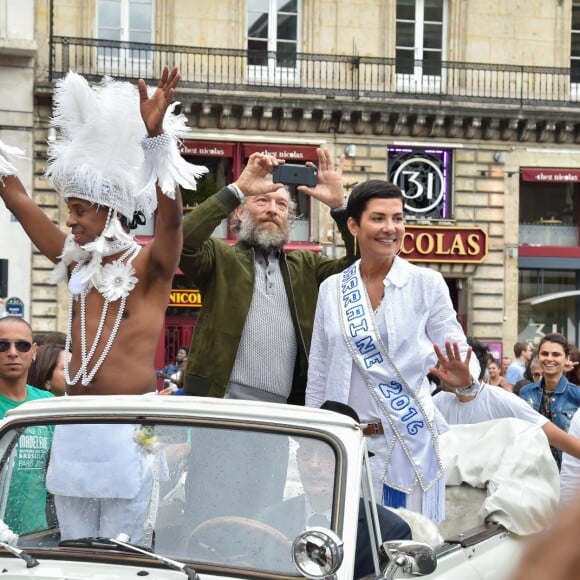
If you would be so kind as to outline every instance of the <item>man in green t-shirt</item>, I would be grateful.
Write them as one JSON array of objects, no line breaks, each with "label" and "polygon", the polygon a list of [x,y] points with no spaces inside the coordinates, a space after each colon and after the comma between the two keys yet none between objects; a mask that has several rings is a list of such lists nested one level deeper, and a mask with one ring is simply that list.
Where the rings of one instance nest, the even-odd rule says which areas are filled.
[{"label": "man in green t-shirt", "polygon": [[[15,533],[21,534],[47,528],[46,511],[47,492],[45,485],[45,476],[52,435],[52,428],[48,426],[33,426],[28,428],[21,434],[11,457],[10,485],[7,499],[0,507],[0,517]],[[30,325],[20,317],[8,316],[0,319],[0,419],[9,410],[31,400],[53,396],[50,392],[39,389],[26,384],[28,371],[36,352],[36,346],[33,342],[33,335]]]}]

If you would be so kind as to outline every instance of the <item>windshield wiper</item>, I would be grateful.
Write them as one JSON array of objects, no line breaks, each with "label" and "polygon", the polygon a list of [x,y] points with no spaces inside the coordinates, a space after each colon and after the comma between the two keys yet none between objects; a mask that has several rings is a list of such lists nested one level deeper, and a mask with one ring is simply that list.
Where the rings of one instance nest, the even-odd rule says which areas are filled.
[{"label": "windshield wiper", "polygon": [[81,538],[72,540],[64,540],[59,543],[59,546],[66,547],[87,547],[105,549],[113,547],[121,548],[124,551],[132,553],[138,553],[163,563],[168,567],[182,572],[191,580],[199,580],[199,577],[195,570],[184,563],[176,561],[118,539],[106,538]]},{"label": "windshield wiper", "polygon": [[11,545],[7,543],[0,541],[0,547],[3,547],[15,556],[21,559],[26,562],[26,568],[32,568],[39,565],[39,561],[32,556],[26,552]]}]

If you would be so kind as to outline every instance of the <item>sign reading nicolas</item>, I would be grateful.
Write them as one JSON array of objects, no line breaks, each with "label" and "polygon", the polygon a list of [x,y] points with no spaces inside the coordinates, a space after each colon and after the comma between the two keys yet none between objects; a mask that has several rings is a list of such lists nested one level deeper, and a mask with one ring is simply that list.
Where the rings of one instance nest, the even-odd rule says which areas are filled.
[{"label": "sign reading nicolas", "polygon": [[414,262],[442,262],[465,263],[481,263],[486,259],[488,252],[488,234],[480,227],[416,226],[406,224],[401,251],[402,257]]}]

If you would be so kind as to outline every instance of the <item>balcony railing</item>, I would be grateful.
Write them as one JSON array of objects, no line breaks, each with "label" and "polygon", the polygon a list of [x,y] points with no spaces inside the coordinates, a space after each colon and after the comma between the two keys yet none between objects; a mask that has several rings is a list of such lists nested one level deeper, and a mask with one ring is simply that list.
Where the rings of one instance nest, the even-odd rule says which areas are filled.
[{"label": "balcony railing", "polygon": [[484,103],[518,107],[529,105],[538,106],[577,107],[580,103],[580,83],[571,83],[570,68],[558,68],[450,62],[442,62],[440,69],[427,74],[420,60],[403,75],[395,59],[358,56],[298,53],[290,64],[278,66],[276,53],[260,54],[244,50],[151,44],[55,36],[52,41],[49,80],[55,80],[71,69],[95,81],[106,75],[129,80],[142,78],[154,82],[165,64],[179,66],[182,77],[181,86],[200,91],[216,91],[245,94],[252,93],[269,93],[343,99],[347,100],[422,99],[441,102]]}]

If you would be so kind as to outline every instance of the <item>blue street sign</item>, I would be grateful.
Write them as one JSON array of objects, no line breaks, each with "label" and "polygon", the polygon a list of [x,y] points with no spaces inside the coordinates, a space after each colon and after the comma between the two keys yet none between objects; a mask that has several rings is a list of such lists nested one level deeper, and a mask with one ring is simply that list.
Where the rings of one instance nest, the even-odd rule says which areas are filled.
[{"label": "blue street sign", "polygon": [[6,300],[4,304],[5,308],[5,314],[13,316],[24,317],[24,303],[20,298],[16,297],[11,297]]}]

